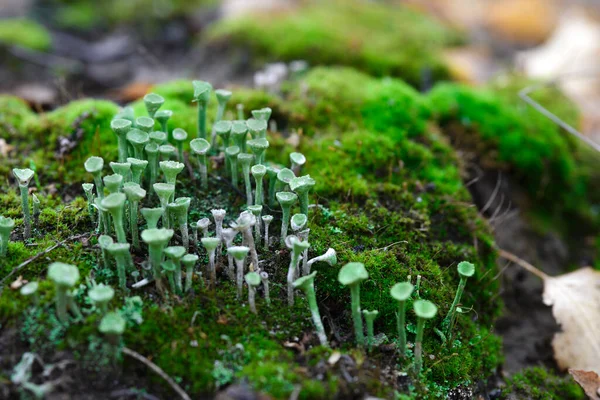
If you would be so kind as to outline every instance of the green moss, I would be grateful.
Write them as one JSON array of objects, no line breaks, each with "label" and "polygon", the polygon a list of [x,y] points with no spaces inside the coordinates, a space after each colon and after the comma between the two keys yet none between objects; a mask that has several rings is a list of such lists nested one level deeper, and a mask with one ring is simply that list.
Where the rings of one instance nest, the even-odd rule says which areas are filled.
[{"label": "green moss", "polygon": [[27,48],[32,50],[43,51],[50,49],[52,40],[50,34],[45,27],[38,23],[28,19],[15,18],[0,20],[0,45],[14,45]]},{"label": "green moss", "polygon": [[[590,178],[591,174],[589,149],[582,149],[581,143],[530,107],[518,100],[517,90],[522,84],[503,84],[501,90],[496,90],[497,85],[487,89],[478,89],[456,84],[442,84],[433,89],[428,97],[436,118],[442,128],[461,149],[473,153],[484,167],[500,169],[509,173],[515,183],[519,184],[527,194],[530,208],[536,208],[553,218],[578,221],[588,225],[597,218],[592,215]],[[575,122],[575,110],[554,90],[542,91],[533,96],[547,104],[559,104],[554,110],[571,123]],[[589,161],[583,162],[585,156]]]},{"label": "green moss", "polygon": [[[485,377],[500,363],[498,338],[487,331],[501,308],[496,299],[497,289],[495,257],[490,230],[478,216],[460,176],[458,157],[446,140],[429,125],[430,109],[421,96],[407,85],[395,79],[378,79],[343,68],[318,68],[286,89],[287,100],[257,91],[235,90],[227,111],[234,116],[235,104],[243,100],[247,111],[265,105],[273,107],[275,121],[288,132],[301,132],[298,150],[308,157],[302,173],[309,173],[318,182],[310,199],[318,205],[310,210],[310,257],[321,254],[330,246],[338,251],[339,265],[332,267],[322,264],[315,265],[317,294],[324,317],[331,319],[343,338],[342,353],[352,332],[348,309],[349,291],[337,282],[338,267],[349,261],[363,261],[372,277],[362,287],[363,308],[380,310],[375,329],[394,339],[394,304],[388,293],[393,283],[422,275],[420,295],[440,305],[440,316],[432,322],[438,327],[452,300],[458,281],[455,264],[465,259],[476,263],[478,284],[467,287],[462,303],[477,312],[478,320],[460,315],[454,345],[445,347],[430,328],[426,335],[425,356],[425,377],[419,393],[434,389],[447,392],[450,388]],[[301,358],[282,344],[312,331],[310,315],[301,296],[292,310],[285,306],[285,276],[290,254],[285,250],[260,255],[271,271],[273,306],[268,310],[260,297],[257,317],[235,299],[235,289],[226,281],[213,293],[194,287],[197,295],[161,306],[149,301],[142,325],[125,333],[126,345],[149,357],[191,393],[200,395],[212,393],[218,388],[244,378],[254,387],[276,398],[287,398],[298,385],[301,398],[330,398],[368,391],[388,398],[395,382],[378,370],[379,352],[368,357],[369,366],[352,385],[339,378],[339,368],[330,367],[320,376],[305,365],[325,365],[330,353],[320,349]],[[107,102],[76,103],[33,119],[34,142],[64,130],[88,107],[95,112],[83,129],[85,133],[68,162],[79,168],[88,154],[101,154],[108,162],[117,144],[108,124],[117,106]],[[40,250],[71,234],[93,230],[82,198],[63,206],[57,197],[42,200],[44,210],[40,218],[39,248],[33,249],[20,242],[10,245],[16,257],[0,265],[4,273]],[[206,215],[210,207],[224,207],[230,216],[242,210],[243,201],[226,185],[216,183],[209,193],[201,190],[184,173],[178,194],[198,199],[190,212],[191,221]],[[189,99],[190,84],[179,82],[153,88],[165,97],[165,108],[174,110],[173,124],[195,133],[195,106]],[[49,258],[78,264],[84,277],[92,268],[98,281],[115,284],[114,274],[97,267],[97,249],[74,242],[52,252]],[[268,159],[288,165],[287,153],[292,149],[283,135],[271,135]],[[47,173],[43,182],[59,178],[77,185],[90,178],[70,171],[63,175]],[[48,262],[45,258],[32,263],[23,273],[26,278],[41,277]],[[6,197],[7,214],[20,218],[19,203],[13,188]],[[69,331],[67,336],[79,344],[89,336],[89,331]],[[415,317],[409,312],[409,340],[413,340]],[[140,101],[133,105],[139,116],[146,113]],[[382,367],[390,369],[390,357],[382,357]],[[398,370],[408,371],[408,362],[397,365]],[[360,364],[365,356],[351,352]],[[452,354],[470,353],[468,357],[458,358]],[[274,224],[271,231],[277,236],[279,227]],[[217,102],[212,102],[209,115],[213,113]]]},{"label": "green moss", "polygon": [[543,367],[532,367],[510,377],[507,381],[507,386],[503,391],[503,395],[510,394],[516,396],[516,398],[525,398],[534,400],[567,399],[580,399],[585,397],[582,388],[569,376],[558,376],[553,372]]},{"label": "green moss", "polygon": [[441,49],[459,41],[459,35],[431,18],[406,6],[392,5],[372,2],[330,0],[326,1],[307,1],[298,9],[293,9],[288,12],[264,13],[239,19],[219,22],[209,33],[211,42],[230,40],[240,47],[249,48],[258,56],[268,60],[305,60],[314,65],[348,65],[378,76],[389,75],[398,76],[415,86],[421,86],[425,74],[429,74],[435,80],[447,77],[447,70],[440,57]]},{"label": "green moss", "polygon": [[147,29],[156,29],[156,23],[184,17],[202,7],[212,7],[216,5],[216,0],[181,0],[167,1],[139,0],[128,2],[123,2],[115,0],[109,0],[101,5],[82,0],[69,1],[65,0],[59,0],[60,5],[58,6],[55,18],[57,23],[64,28],[76,28],[81,30],[92,29],[101,27],[109,28],[124,24],[139,25]]}]

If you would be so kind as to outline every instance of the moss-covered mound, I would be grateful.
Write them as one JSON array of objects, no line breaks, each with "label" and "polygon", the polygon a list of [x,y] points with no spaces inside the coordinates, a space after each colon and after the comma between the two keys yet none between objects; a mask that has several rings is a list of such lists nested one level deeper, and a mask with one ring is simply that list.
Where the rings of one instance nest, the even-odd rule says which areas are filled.
[{"label": "moss-covered mound", "polygon": [[[445,138],[430,124],[430,109],[425,99],[403,82],[392,79],[376,79],[349,69],[318,69],[312,71],[302,81],[288,87],[284,99],[256,91],[236,90],[231,105],[244,101],[247,110],[269,105],[283,133],[270,133],[267,159],[287,165],[289,151],[301,151],[309,160],[303,170],[318,182],[310,200],[317,205],[310,210],[310,256],[321,254],[330,246],[338,251],[339,265],[315,264],[317,295],[335,350],[350,355],[355,364],[349,372],[358,379],[348,382],[341,371],[348,367],[326,362],[332,352],[318,347],[301,354],[283,345],[308,335],[302,346],[316,346],[308,311],[301,300],[291,310],[284,306],[286,269],[290,254],[285,249],[262,254],[273,281],[271,310],[259,299],[259,316],[254,316],[234,298],[235,288],[224,282],[214,294],[196,286],[196,295],[162,305],[148,289],[140,292],[145,302],[143,323],[127,330],[125,345],[149,357],[182,382],[183,388],[197,395],[209,393],[233,381],[247,380],[251,386],[277,398],[286,398],[299,386],[301,398],[348,398],[364,392],[389,397],[395,392],[437,399],[456,386],[469,385],[492,374],[500,360],[500,341],[489,330],[499,311],[495,259],[490,231],[479,217],[461,180],[459,159]],[[11,257],[0,261],[0,277],[50,244],[75,234],[93,231],[84,200],[67,201],[74,194],[81,197],[80,184],[92,180],[82,169],[83,160],[92,154],[113,160],[117,141],[107,125],[118,106],[111,103],[85,100],[37,117],[13,98],[1,100],[14,106],[7,123],[16,128],[7,141],[19,149],[10,156],[22,160],[36,158],[41,184],[38,193],[45,208],[35,233],[34,248],[15,241],[8,246]],[[362,309],[379,310],[374,330],[395,339],[395,305],[388,292],[394,283],[421,276],[418,296],[436,302],[441,312],[426,326],[423,376],[417,379],[410,372],[411,356],[404,361],[381,348],[367,356],[354,350],[348,291],[337,282],[338,267],[349,261],[363,262],[371,276],[362,287]],[[92,272],[97,281],[116,285],[116,273],[102,267],[94,237],[82,242],[69,243],[28,264],[20,273],[27,280],[44,278],[48,258],[77,264],[83,277]],[[190,221],[207,215],[211,207],[226,207],[230,216],[240,211],[243,199],[222,181],[212,180],[209,193],[198,188],[196,178],[184,173],[178,186],[181,194],[193,197]],[[467,259],[478,266],[462,300],[466,314],[460,315],[452,342],[444,344],[433,328],[439,328],[452,302],[458,281],[456,264]],[[195,113],[190,84],[180,82],[154,88],[167,99],[164,108],[174,110],[173,125],[183,127],[195,133]],[[25,304],[16,292],[5,291],[1,299],[0,320],[3,326],[15,326],[39,342],[47,339],[33,335],[31,325],[50,327],[51,317],[30,316],[25,327],[21,317]],[[91,319],[51,338],[60,347],[97,346],[95,322]],[[20,228],[20,209],[13,182],[7,182],[0,214],[16,218]],[[57,136],[77,132],[77,145],[59,162],[52,162]],[[413,311],[408,312],[409,341],[413,342],[416,323]],[[52,315],[51,293],[47,294],[43,315]],[[409,372],[408,378],[398,380],[393,371]],[[63,198],[47,195],[58,186]],[[132,106],[142,115],[141,102]],[[12,239],[21,237],[17,227]],[[124,304],[120,297],[113,306]],[[268,212],[278,216],[278,208]]]},{"label": "moss-covered mound", "polygon": [[230,40],[240,47],[252,49],[256,56],[268,61],[295,60],[305,60],[314,65],[344,65],[351,66],[377,76],[391,75],[400,77],[415,86],[420,87],[426,79],[438,80],[447,77],[447,70],[441,59],[441,49],[459,41],[459,35],[423,14],[407,7],[360,0],[303,1],[300,8],[284,12],[265,13],[217,23],[209,34],[211,42]]},{"label": "moss-covered mound", "polygon": [[139,0],[126,2],[115,0],[109,0],[100,4],[83,0],[68,1],[64,0],[54,0],[56,8],[53,17],[58,25],[64,28],[73,28],[85,31],[101,28],[112,28],[125,24],[131,24],[142,27],[146,30],[155,30],[157,21],[167,21],[184,17],[196,11],[201,7],[214,6],[218,3],[217,0]]},{"label": "moss-covered mound", "polygon": [[[598,216],[594,210],[600,203],[597,192],[593,188],[599,173],[593,169],[599,158],[597,154],[517,97],[519,90],[531,83],[519,78],[509,82],[499,82],[484,89],[472,88],[457,84],[440,84],[429,93],[428,98],[435,117],[441,128],[451,139],[455,146],[470,154],[473,159],[485,168],[496,169],[507,172],[515,183],[519,184],[528,195],[525,206],[534,211],[543,210],[545,218],[551,217],[560,227],[561,221],[574,221],[579,231],[585,226],[597,224]],[[535,100],[546,106],[574,127],[578,125],[576,109],[555,88],[543,88],[532,93]]]},{"label": "moss-covered mound", "polygon": [[33,50],[42,51],[49,49],[52,43],[52,39],[50,34],[45,27],[34,21],[29,19],[13,18],[15,19],[4,19],[0,20],[0,52],[2,45],[9,46],[19,46]]}]

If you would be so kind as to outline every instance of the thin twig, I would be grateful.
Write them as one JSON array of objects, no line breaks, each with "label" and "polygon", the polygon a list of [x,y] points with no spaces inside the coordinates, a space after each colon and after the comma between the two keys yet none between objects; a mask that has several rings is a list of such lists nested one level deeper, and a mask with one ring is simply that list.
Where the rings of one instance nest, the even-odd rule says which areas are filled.
[{"label": "thin twig", "polygon": [[571,126],[539,103],[532,99],[529,95],[532,92],[544,86],[553,84],[555,82],[551,82],[547,84],[540,84],[528,86],[519,91],[519,97],[522,99],[537,111],[568,132],[587,144],[595,150],[600,152],[600,145]]},{"label": "thin twig", "polygon": [[77,240],[83,237],[90,236],[93,234],[87,233],[69,237],[53,245],[31,257],[20,264],[16,267],[7,275],[0,281],[0,294],[4,287],[3,285],[5,281],[9,279],[12,275],[28,265],[39,258],[49,253],[55,249],[71,241]]},{"label": "thin twig", "polygon": [[126,347],[123,347],[122,351],[126,354],[135,359],[143,363],[157,374],[167,382],[182,399],[187,400],[191,400],[188,394],[168,375],[159,367],[145,357],[138,353]]},{"label": "thin twig", "polygon": [[499,256],[515,263],[543,280],[550,278],[550,276],[546,274],[534,266],[515,255],[511,253],[501,249],[497,249]]}]

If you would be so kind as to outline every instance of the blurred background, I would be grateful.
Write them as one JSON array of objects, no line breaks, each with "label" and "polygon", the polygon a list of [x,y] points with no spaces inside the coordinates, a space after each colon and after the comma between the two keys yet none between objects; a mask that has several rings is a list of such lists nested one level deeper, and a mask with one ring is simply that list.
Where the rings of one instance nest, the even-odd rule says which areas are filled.
[{"label": "blurred background", "polygon": [[[199,78],[220,85],[243,84],[276,87],[277,81],[292,70],[320,64],[350,65],[375,75],[398,76],[421,90],[427,90],[438,80],[456,80],[478,85],[509,71],[519,71],[528,77],[554,79],[582,111],[581,129],[591,137],[599,137],[600,58],[600,5],[594,0],[425,0],[387,1],[215,0],[107,0],[100,2],[84,0],[0,0],[0,91],[21,96],[37,108],[48,109],[79,97],[94,96],[125,102],[141,97],[154,84],[179,78]],[[282,62],[302,61],[291,65],[267,65]]]}]

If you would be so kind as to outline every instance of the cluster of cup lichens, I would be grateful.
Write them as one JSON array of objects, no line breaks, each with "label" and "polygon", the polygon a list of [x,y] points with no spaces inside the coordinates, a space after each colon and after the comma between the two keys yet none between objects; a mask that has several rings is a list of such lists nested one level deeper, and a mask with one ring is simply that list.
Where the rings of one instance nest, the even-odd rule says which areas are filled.
[{"label": "cluster of cup lichens", "polygon": [[[148,115],[136,118],[131,108],[124,108],[110,123],[118,143],[118,161],[108,163],[114,174],[104,176],[104,159],[93,155],[85,163],[85,168],[92,176],[95,183],[83,183],[83,189],[88,201],[88,211],[100,234],[98,241],[104,266],[116,270],[120,289],[126,291],[154,282],[161,294],[183,295],[192,289],[194,278],[203,286],[213,289],[218,285],[217,266],[222,266],[228,278],[236,284],[238,298],[242,298],[246,282],[250,311],[257,313],[255,298],[258,286],[262,285],[266,304],[270,305],[269,290],[269,275],[261,266],[259,252],[278,245],[290,248],[290,262],[287,275],[287,299],[290,306],[294,305],[294,290],[299,289],[305,293],[319,341],[326,346],[328,342],[317,304],[314,285],[316,272],[310,272],[315,262],[337,263],[336,253],[332,248],[319,257],[308,259],[308,236],[309,192],[316,182],[308,175],[298,177],[307,159],[300,153],[291,153],[289,168],[268,163],[265,156],[268,148],[267,129],[271,113],[269,108],[252,111],[252,118],[244,120],[239,106],[237,121],[222,120],[231,92],[215,90],[218,103],[217,115],[211,133],[207,132],[206,112],[213,88],[206,82],[193,81],[194,98],[198,105],[198,136],[188,141],[189,135],[182,128],[168,129],[171,111],[161,109],[165,99],[153,93],[144,97]],[[211,209],[212,217],[189,222],[188,216],[195,199],[176,196],[178,179],[185,169],[187,145],[191,150],[189,157],[197,169],[201,190],[209,190],[209,156],[224,156],[224,166],[211,172],[226,175],[234,189],[242,185],[247,209],[225,227],[226,211],[221,209]],[[350,288],[352,315],[357,345],[374,346],[374,321],[379,311],[360,310],[360,283],[369,277],[363,264],[350,262],[340,269],[338,278],[340,283]],[[67,323],[69,311],[79,318],[81,313],[73,299],[72,288],[79,278],[77,267],[62,263],[52,263],[47,276],[56,286],[56,309],[59,320]],[[113,339],[120,337],[126,325],[118,312],[108,312],[108,305],[115,291],[106,285],[95,285],[88,292],[89,299],[104,316],[98,329]],[[391,287],[391,297],[398,302],[398,346],[401,357],[406,355],[406,304],[413,294],[414,286],[409,282],[402,282]],[[417,324],[414,352],[414,370],[419,373],[422,365],[422,343],[425,321],[436,316],[437,308],[433,303],[417,298],[413,303]],[[474,273],[473,265],[463,261],[458,268],[461,279],[455,299],[439,333],[450,338],[466,279]],[[34,173],[30,170],[15,170],[23,200],[25,234],[30,235],[30,225],[27,186]],[[267,205],[274,208],[278,203],[281,209],[281,224],[278,244],[268,232],[274,217],[263,212]],[[14,221],[0,217],[0,252],[5,251]],[[196,269],[200,244],[205,248],[209,261],[203,270]],[[133,249],[139,254],[147,249],[147,261],[137,271],[132,254]],[[33,282],[22,288],[22,294],[35,296],[37,283]],[[364,335],[363,315],[367,326],[367,339]],[[300,212],[292,214],[296,203]],[[242,245],[234,245],[239,235]],[[210,226],[216,227],[212,237]],[[193,173],[189,181],[196,181]]]},{"label": "cluster of cup lichens", "polygon": [[[207,82],[193,81],[194,99],[198,106],[198,130],[195,139],[181,128],[168,129],[168,121],[174,113],[162,109],[165,100],[154,92],[143,97],[148,115],[136,118],[131,108],[124,108],[110,123],[118,143],[118,161],[108,163],[114,174],[104,176],[105,163],[102,157],[91,156],[83,167],[92,175],[94,183],[83,184],[92,219],[96,222],[103,262],[106,267],[116,269],[120,288],[124,291],[154,282],[163,295],[170,293],[181,296],[191,289],[194,279],[211,289],[217,286],[217,266],[222,266],[228,278],[236,284],[238,297],[242,298],[245,282],[248,288],[248,300],[251,311],[256,312],[256,288],[262,284],[265,300],[269,304],[269,274],[261,266],[259,252],[276,245],[268,230],[275,216],[265,214],[266,206],[281,208],[280,244],[291,248],[291,260],[288,272],[288,303],[293,306],[295,286],[307,292],[317,330],[322,328],[314,294],[314,273],[310,274],[311,265],[319,261],[336,264],[336,255],[333,249],[318,257],[308,260],[309,236],[308,220],[309,192],[316,182],[308,175],[298,176],[307,159],[300,153],[291,153],[289,168],[265,161],[268,147],[267,132],[271,109],[252,110],[252,118],[241,120],[238,106],[238,120],[224,120],[225,110],[232,93],[221,89],[214,92],[218,102],[217,114],[211,132],[207,132],[206,112],[213,90]],[[182,177],[187,160],[197,171],[201,188],[206,194],[213,182],[208,179],[210,156],[225,158],[224,166],[213,168],[212,173],[225,176],[235,189],[242,185],[247,209],[225,227],[226,210],[210,209],[212,217],[189,222],[188,217],[196,199],[177,196],[178,179]],[[142,252],[147,248],[148,260],[141,265],[147,267],[135,272],[140,278],[128,285],[134,264],[132,251]],[[209,257],[205,268],[197,269],[198,251],[201,244]],[[196,173],[187,178],[195,183]],[[297,203],[300,213],[292,214]],[[188,161],[184,149],[189,146]],[[321,343],[326,344],[326,338],[322,334]],[[210,226],[216,227],[211,237]],[[144,221],[138,220],[140,214]]]},{"label": "cluster of cup lichens", "polygon": [[[377,310],[370,311],[364,310],[361,314],[360,297],[360,284],[369,277],[363,263],[351,262],[340,269],[338,279],[341,284],[350,288],[351,294],[351,307],[357,345],[363,347],[365,343],[363,320],[363,314],[367,323],[367,338],[366,343],[370,349],[374,343],[374,320],[378,314]],[[415,288],[410,281],[395,284],[390,290],[391,297],[398,302],[397,321],[397,344],[400,356],[404,359],[406,352],[406,303],[410,300]],[[418,375],[422,368],[422,346],[425,321],[434,318],[437,313],[437,306],[432,302],[418,298],[418,293],[417,298],[413,303],[414,312],[417,318],[416,336],[414,346],[414,370]],[[474,264],[463,261],[458,264],[458,272],[460,276],[460,282],[453,302],[447,315],[442,324],[443,331],[437,331],[445,339],[451,337],[456,317],[456,313],[461,311],[458,306],[468,278],[474,275],[475,269]],[[418,276],[417,285],[421,282]]]}]

